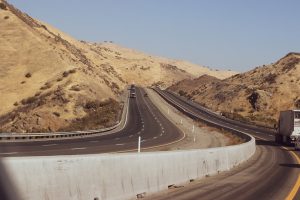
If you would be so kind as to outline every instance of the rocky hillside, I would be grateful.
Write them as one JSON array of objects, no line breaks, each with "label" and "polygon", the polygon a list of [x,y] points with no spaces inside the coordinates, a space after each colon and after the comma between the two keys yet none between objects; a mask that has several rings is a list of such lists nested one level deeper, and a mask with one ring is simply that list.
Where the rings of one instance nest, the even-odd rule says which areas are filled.
[{"label": "rocky hillside", "polygon": [[99,128],[112,125],[117,121],[121,105],[120,95],[127,84],[135,83],[146,86],[156,84],[167,86],[184,78],[190,78],[204,73],[208,73],[222,78],[230,76],[233,72],[219,72],[184,62],[165,59],[147,55],[136,51],[120,47],[109,42],[101,43],[92,43],[76,40],[70,36],[46,24],[32,18],[3,0],[0,0],[0,88],[1,95],[0,100],[1,104],[0,111],[0,132],[32,132]]},{"label": "rocky hillside", "polygon": [[238,74],[223,80],[219,80],[213,77],[203,76],[193,80],[182,81],[170,87],[169,89],[196,101],[205,106],[215,111],[220,112],[231,118],[242,120],[272,127],[276,124],[280,111],[283,110],[300,108],[300,53],[290,53],[275,63],[258,67],[248,72],[242,74]]}]

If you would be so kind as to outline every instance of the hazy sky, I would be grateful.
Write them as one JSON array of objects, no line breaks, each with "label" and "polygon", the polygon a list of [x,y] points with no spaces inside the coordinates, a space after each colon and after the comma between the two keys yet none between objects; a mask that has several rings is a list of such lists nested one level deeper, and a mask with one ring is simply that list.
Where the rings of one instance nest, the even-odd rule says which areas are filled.
[{"label": "hazy sky", "polygon": [[292,51],[300,51],[300,0],[294,0],[84,0],[25,0],[8,0],[12,4],[32,16],[46,22],[79,39],[98,42],[109,40],[126,47],[137,49],[151,54],[171,58],[188,60],[194,63],[221,69],[230,69],[238,71],[246,71],[256,66],[273,62]]}]

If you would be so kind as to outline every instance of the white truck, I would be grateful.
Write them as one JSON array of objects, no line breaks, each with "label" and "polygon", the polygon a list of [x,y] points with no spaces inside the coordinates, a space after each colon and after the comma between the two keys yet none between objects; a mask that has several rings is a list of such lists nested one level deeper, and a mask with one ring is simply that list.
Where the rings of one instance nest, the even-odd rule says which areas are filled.
[{"label": "white truck", "polygon": [[280,143],[278,144],[294,145],[296,149],[300,149],[300,110],[289,110],[285,111],[280,111],[279,124],[278,129],[276,134],[275,135],[275,142]]}]

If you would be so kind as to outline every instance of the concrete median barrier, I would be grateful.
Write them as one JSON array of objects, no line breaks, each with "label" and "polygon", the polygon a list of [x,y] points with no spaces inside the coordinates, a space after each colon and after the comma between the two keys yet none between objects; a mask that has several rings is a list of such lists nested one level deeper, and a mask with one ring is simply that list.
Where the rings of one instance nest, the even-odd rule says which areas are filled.
[{"label": "concrete median barrier", "polygon": [[129,153],[115,154],[85,155],[42,157],[10,157],[1,159],[1,164],[20,198],[26,200],[30,200],[53,199],[58,200],[73,199],[92,200],[96,199],[103,200],[119,200],[130,199],[145,195],[165,189],[173,185],[178,185],[183,184],[192,180],[215,174],[219,172],[226,171],[248,159],[255,153],[255,138],[249,136],[248,142],[242,144],[231,146],[216,148],[194,150],[163,152]]}]

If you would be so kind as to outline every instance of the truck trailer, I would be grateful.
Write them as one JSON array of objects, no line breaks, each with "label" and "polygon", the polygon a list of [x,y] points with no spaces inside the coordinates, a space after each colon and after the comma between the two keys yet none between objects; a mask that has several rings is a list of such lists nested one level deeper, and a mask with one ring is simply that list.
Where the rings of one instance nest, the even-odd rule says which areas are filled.
[{"label": "truck trailer", "polygon": [[280,114],[277,131],[275,135],[275,142],[280,143],[278,144],[294,145],[297,150],[300,145],[298,144],[300,141],[300,110],[289,110],[285,111],[281,111]]}]

